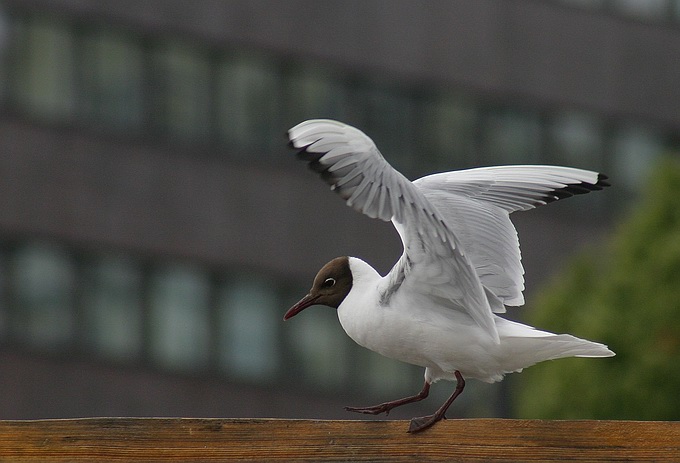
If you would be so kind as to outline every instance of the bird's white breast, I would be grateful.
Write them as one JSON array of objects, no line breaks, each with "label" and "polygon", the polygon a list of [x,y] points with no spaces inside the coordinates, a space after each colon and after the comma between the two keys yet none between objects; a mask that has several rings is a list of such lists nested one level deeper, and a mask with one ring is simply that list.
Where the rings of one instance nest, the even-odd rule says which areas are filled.
[{"label": "bird's white breast", "polygon": [[338,308],[338,316],[343,329],[357,344],[390,358],[432,369],[433,380],[444,378],[449,379],[453,371],[460,370],[470,376],[487,381],[499,380],[502,375],[499,371],[494,353],[499,349],[467,313],[446,307],[435,307],[429,298],[410,291],[401,292],[392,297],[388,305],[381,305],[379,289],[382,279],[372,267],[357,258],[350,258],[350,266],[353,276],[352,290]]},{"label": "bird's white breast", "polygon": [[[408,292],[391,298],[389,305],[381,305],[379,289],[382,279],[372,267],[357,258],[350,258],[350,266],[353,276],[352,290],[338,308],[339,321],[347,334],[360,345],[390,358],[421,366],[439,368],[441,359],[451,359],[451,342],[457,337],[458,331],[463,332],[478,328],[468,315],[448,309],[435,310],[424,306],[432,303],[426,298]],[[453,320],[453,316],[461,319]]]}]

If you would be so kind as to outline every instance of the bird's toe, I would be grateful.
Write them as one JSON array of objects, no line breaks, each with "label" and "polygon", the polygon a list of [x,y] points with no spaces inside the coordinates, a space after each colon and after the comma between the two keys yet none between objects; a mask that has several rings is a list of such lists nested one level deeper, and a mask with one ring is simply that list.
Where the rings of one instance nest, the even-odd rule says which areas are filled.
[{"label": "bird's toe", "polygon": [[344,409],[351,412],[367,414],[376,415],[384,412],[388,414],[389,410],[387,410],[383,407],[379,406],[369,407],[355,407],[345,406]]},{"label": "bird's toe", "polygon": [[430,427],[440,420],[436,415],[427,415],[429,416],[418,417],[411,419],[408,431],[410,433],[415,433],[420,432]]}]

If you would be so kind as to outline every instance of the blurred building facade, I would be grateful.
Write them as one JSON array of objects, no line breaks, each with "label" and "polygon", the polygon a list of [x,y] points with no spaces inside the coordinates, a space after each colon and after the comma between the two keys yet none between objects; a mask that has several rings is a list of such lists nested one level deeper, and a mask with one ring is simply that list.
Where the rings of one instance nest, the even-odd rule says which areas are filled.
[{"label": "blurred building facade", "polygon": [[[336,255],[358,255],[386,272],[402,250],[390,224],[377,223],[352,212],[286,150],[285,131],[304,119],[323,117],[346,121],[368,132],[391,163],[411,178],[433,172],[491,164],[538,163],[569,165],[608,172],[617,188],[517,217],[529,291],[575,248],[599,235],[644,181],[646,171],[661,154],[679,151],[680,134],[680,2],[668,0],[460,1],[205,1],[83,2],[76,0],[0,0],[0,419],[108,415],[347,417],[339,405],[387,399],[419,390],[420,370],[386,361],[351,345],[330,310],[312,310],[284,325],[280,319],[286,308],[305,293],[318,267]],[[479,386],[460,407],[462,415],[504,414],[503,397]]]}]

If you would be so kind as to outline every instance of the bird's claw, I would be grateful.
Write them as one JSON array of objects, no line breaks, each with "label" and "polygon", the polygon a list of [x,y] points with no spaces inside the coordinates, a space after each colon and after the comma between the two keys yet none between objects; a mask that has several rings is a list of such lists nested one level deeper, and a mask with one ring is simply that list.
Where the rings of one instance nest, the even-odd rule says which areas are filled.
[{"label": "bird's claw", "polygon": [[429,415],[421,417],[418,417],[411,419],[408,431],[410,433],[415,433],[420,432],[430,427],[445,417],[439,417],[435,414],[436,415]]}]

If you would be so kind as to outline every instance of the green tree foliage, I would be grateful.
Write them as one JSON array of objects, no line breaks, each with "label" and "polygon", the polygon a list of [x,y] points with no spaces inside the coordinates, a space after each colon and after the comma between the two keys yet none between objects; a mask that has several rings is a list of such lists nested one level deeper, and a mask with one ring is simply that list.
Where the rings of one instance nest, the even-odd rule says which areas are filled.
[{"label": "green tree foliage", "polygon": [[530,324],[556,332],[566,332],[607,344],[618,355],[605,359],[562,359],[537,365],[517,376],[514,385],[516,415],[528,418],[578,418],[664,420],[680,420],[680,162],[666,159],[654,172],[645,188],[646,193],[629,218],[618,230],[607,248],[577,256],[569,269],[539,295],[528,312]]}]

